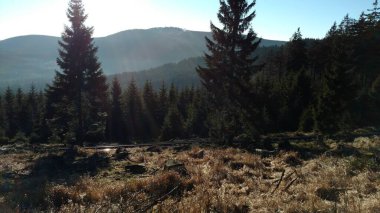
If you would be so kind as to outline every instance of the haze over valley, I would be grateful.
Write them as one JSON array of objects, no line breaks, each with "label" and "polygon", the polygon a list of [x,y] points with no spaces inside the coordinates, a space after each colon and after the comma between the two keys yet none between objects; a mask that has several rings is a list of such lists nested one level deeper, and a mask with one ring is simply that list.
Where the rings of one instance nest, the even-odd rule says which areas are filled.
[{"label": "haze over valley", "polygon": [[[154,68],[158,68],[166,64],[173,63],[172,68],[177,63],[183,60],[194,57],[201,57],[207,49],[204,40],[205,36],[211,37],[211,32],[190,31],[179,28],[169,27],[165,28],[154,28],[143,30],[127,30],[104,37],[96,38],[93,40],[98,47],[98,57],[102,65],[103,70],[106,75],[116,74],[126,72],[137,72]],[[56,63],[56,59],[58,55],[57,45],[60,38],[56,37],[39,35],[30,35],[11,38],[0,41],[0,86],[3,90],[6,86],[19,87],[26,89],[33,83],[39,88],[43,88],[45,84],[51,81],[58,67]],[[145,71],[143,79],[156,80],[154,81],[169,80],[170,72],[166,72],[166,76],[160,75],[159,79],[157,74],[152,74],[152,78],[149,77],[149,71]],[[174,72],[193,72],[189,74],[196,78],[195,68],[197,64],[191,64],[185,70],[171,69]],[[261,42],[261,46],[281,45],[286,43],[282,41],[264,40]]]}]

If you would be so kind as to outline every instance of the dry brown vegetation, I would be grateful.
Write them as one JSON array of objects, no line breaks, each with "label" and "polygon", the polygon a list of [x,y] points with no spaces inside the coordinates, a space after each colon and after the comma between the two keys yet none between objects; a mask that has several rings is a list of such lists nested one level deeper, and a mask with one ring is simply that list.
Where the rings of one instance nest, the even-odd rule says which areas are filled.
[{"label": "dry brown vegetation", "polygon": [[[128,148],[128,155],[123,156],[112,150],[105,152],[77,149],[74,154],[68,154],[58,150],[47,153],[26,151],[1,155],[0,169],[1,175],[0,184],[0,209],[4,212],[13,212],[19,210],[38,210],[60,212],[228,212],[380,212],[380,168],[379,164],[380,138],[358,138],[353,142],[344,142],[327,141],[328,148],[323,152],[316,154],[311,151],[315,148],[319,150],[315,143],[306,142],[296,144],[294,151],[282,151],[273,156],[263,157],[238,148],[194,147],[188,149],[170,148],[149,152],[144,148]],[[124,167],[131,164],[143,165],[146,170],[143,174],[129,174]],[[167,167],[168,159],[181,164],[173,169]]]}]

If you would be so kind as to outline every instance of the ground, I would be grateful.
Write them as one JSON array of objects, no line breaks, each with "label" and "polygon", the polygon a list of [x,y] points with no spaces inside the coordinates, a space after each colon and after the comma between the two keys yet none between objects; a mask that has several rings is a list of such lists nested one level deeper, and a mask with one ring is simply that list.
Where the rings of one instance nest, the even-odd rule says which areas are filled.
[{"label": "ground", "polygon": [[327,140],[323,144],[315,142],[292,142],[291,150],[268,153],[237,148],[202,145],[183,145],[172,147],[138,147],[123,149],[104,149],[98,150],[79,148],[69,151],[60,145],[9,145],[0,147],[0,212],[40,211],[59,212],[380,212],[380,137],[362,137],[349,142]]}]

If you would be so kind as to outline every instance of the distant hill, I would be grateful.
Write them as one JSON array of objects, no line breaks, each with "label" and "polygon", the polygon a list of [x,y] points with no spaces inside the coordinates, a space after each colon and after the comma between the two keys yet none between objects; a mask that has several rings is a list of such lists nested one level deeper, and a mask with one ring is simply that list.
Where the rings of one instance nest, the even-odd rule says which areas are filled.
[{"label": "distant hill", "polygon": [[[195,68],[199,66],[205,66],[205,62],[203,57],[191,57],[193,58],[184,59],[177,63],[170,63],[154,68],[141,71],[133,72],[125,72],[108,76],[108,82],[111,83],[113,78],[117,78],[124,89],[127,87],[132,79],[134,80],[139,88],[142,88],[144,84],[147,80],[151,81],[154,88],[157,89],[161,86],[162,82],[165,82],[168,86],[172,83],[176,85],[176,87],[181,88],[196,86],[200,85],[200,80]],[[260,47],[255,51],[255,55],[259,56],[257,63],[262,64],[270,53],[279,49],[277,46],[270,46],[266,47]]]},{"label": "distant hill", "polygon": [[[105,74],[110,75],[118,73],[144,70],[170,63],[176,63],[186,58],[197,57],[201,56],[206,50],[204,36],[211,36],[210,32],[205,32],[189,31],[178,28],[153,28],[145,30],[128,30],[104,37],[100,38],[95,38],[95,44],[99,47],[98,56],[103,68]],[[45,36],[39,35],[31,35],[29,36],[21,36],[0,41],[0,87],[13,86],[29,87],[32,82],[37,85],[44,85],[52,80],[54,74],[54,70],[58,69],[56,63],[56,59],[58,55],[58,37]],[[263,46],[281,45],[285,42],[279,41],[263,40],[261,44]]]},{"label": "distant hill", "polygon": [[154,88],[157,89],[162,85],[162,82],[166,82],[168,88],[172,82],[178,87],[181,88],[193,86],[199,86],[200,82],[199,78],[196,72],[196,67],[199,65],[204,65],[205,63],[202,57],[193,57],[181,61],[177,63],[171,63],[167,64],[154,68],[146,70],[135,72],[126,72],[118,74],[107,76],[110,84],[115,77],[117,77],[124,90],[133,78],[136,82],[138,87],[142,88],[144,84],[147,80],[151,81]]}]

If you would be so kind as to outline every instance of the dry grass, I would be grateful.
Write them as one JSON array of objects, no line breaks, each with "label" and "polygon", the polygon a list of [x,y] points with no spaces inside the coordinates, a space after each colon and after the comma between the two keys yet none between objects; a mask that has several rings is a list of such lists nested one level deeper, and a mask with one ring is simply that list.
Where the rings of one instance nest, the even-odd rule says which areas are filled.
[{"label": "dry grass", "polygon": [[[95,175],[83,175],[74,184],[62,183],[52,183],[46,186],[48,208],[57,212],[137,212],[141,211],[168,212],[380,212],[380,171],[361,162],[362,158],[355,156],[336,156],[327,154],[304,160],[298,152],[281,152],[275,156],[263,158],[240,149],[230,148],[215,148],[195,147],[190,150],[177,152],[172,149],[164,149],[159,153],[151,153],[139,148],[130,149],[130,158],[145,165],[148,172],[143,175],[129,175],[123,169],[129,160],[111,161],[111,167]],[[360,138],[348,146],[355,148],[359,152],[367,153],[380,147],[379,138]],[[174,159],[184,163],[188,175],[180,174],[174,171],[167,171],[163,168],[167,159]],[[90,156],[94,153],[85,153],[81,151],[83,156]],[[330,143],[332,149],[336,149],[337,145]],[[13,158],[16,156],[9,156],[3,159]],[[108,156],[112,159],[112,153]]]}]

